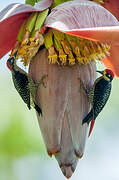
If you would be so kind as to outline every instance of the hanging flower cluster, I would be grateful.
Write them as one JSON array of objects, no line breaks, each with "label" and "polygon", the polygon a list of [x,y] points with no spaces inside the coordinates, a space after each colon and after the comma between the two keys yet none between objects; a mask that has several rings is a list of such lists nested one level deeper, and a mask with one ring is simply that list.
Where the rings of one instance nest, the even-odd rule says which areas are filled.
[{"label": "hanging flower cluster", "polygon": [[33,81],[37,82],[42,78],[44,74],[48,75],[46,82],[46,89],[42,86],[38,87],[35,95],[36,99],[36,104],[42,108],[42,117],[37,116],[47,151],[50,156],[55,155],[55,156],[63,173],[68,179],[71,176],[75,169],[79,158],[83,156],[88,130],[88,124],[82,125],[82,121],[89,111],[90,111],[91,105],[87,96],[83,91],[80,91],[81,87],[80,79],[83,81],[88,90],[92,87],[96,78],[96,62],[99,61],[104,63],[106,67],[112,70],[116,76],[119,76],[119,61],[118,57],[119,33],[119,4],[118,0],[76,0],[72,1],[62,0],[43,0],[39,2],[31,1],[26,0],[30,4],[21,4],[15,3],[8,6],[0,12],[0,59],[11,50],[10,56],[12,57],[16,51],[18,51],[16,59],[20,59],[25,66],[29,65],[29,74]]}]

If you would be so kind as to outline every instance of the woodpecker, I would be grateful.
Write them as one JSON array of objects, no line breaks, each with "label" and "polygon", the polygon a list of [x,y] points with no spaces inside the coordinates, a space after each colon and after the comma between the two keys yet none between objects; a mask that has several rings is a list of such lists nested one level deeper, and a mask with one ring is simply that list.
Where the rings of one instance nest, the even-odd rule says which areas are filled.
[{"label": "woodpecker", "polygon": [[48,75],[44,75],[41,80],[37,83],[34,83],[33,81],[27,73],[22,69],[18,66],[17,67],[16,61],[17,51],[16,51],[13,56],[8,59],[7,62],[7,66],[11,72],[12,73],[12,77],[15,88],[21,97],[24,102],[25,103],[26,103],[29,110],[31,109],[31,106],[33,106],[38,113],[40,117],[41,114],[42,116],[42,111],[40,107],[35,103],[35,92],[39,85],[42,84],[44,85],[43,79]]},{"label": "woodpecker", "polygon": [[89,124],[91,122],[89,134],[89,137],[91,133],[94,125],[95,120],[100,112],[101,112],[105,105],[110,95],[111,91],[111,83],[114,77],[114,75],[112,71],[108,69],[103,70],[105,71],[96,71],[101,74],[102,74],[102,76],[96,79],[93,86],[90,90],[87,90],[84,86],[83,84],[83,88],[87,94],[92,107],[91,108],[90,112],[87,115],[83,120],[82,124],[86,123]]}]

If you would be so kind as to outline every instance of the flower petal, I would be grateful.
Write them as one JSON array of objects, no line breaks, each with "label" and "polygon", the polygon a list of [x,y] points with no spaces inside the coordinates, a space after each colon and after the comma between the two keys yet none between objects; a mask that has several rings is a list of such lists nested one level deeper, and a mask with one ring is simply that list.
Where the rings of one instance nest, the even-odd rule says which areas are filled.
[{"label": "flower petal", "polygon": [[50,7],[51,7],[51,6],[54,1],[55,0],[43,0],[41,1],[37,3],[36,3],[34,7],[38,9],[38,10],[41,9],[41,11],[46,9]]},{"label": "flower petal", "polygon": [[44,10],[51,6],[51,5],[53,2],[53,0],[43,0],[36,4],[35,7],[34,7],[30,5],[14,3],[15,4],[11,4],[4,9],[0,12],[0,59],[3,56],[12,49],[15,43],[18,32],[21,25],[28,16],[29,16],[30,12],[32,12],[39,11],[39,12]]},{"label": "flower petal", "polygon": [[110,56],[107,57],[109,58],[104,59],[103,62],[107,68],[111,69],[113,71],[118,78],[119,76],[119,46],[113,45],[110,50]]},{"label": "flower petal", "polygon": [[119,23],[117,19],[108,11],[100,5],[93,2],[85,1],[71,1],[62,4],[54,8],[50,14],[47,18],[43,30],[48,27],[53,28],[71,35],[77,36],[93,40],[101,41],[105,41],[117,43],[119,42],[119,35],[118,37],[119,29]]},{"label": "flower petal", "polygon": [[49,65],[47,61],[48,61],[48,57],[47,50],[45,49],[40,51],[33,60],[30,65],[30,74],[33,80],[37,82],[41,79],[43,75],[48,74],[48,77],[45,82],[46,84],[46,89],[41,85],[38,89],[36,95],[36,103],[42,108],[43,116],[41,117],[37,116],[46,147],[49,154],[50,155],[54,154],[60,166],[62,171],[66,177],[70,177],[75,170],[78,158],[81,158],[84,152],[84,149],[87,136],[88,124],[82,125],[82,119],[86,116],[90,109],[90,105],[86,93],[81,89],[80,78],[81,78],[87,88],[92,88],[93,84],[96,77],[96,71],[95,62],[89,65],[85,65],[81,66],[77,65],[73,67],[64,66],[66,67],[55,65]]}]

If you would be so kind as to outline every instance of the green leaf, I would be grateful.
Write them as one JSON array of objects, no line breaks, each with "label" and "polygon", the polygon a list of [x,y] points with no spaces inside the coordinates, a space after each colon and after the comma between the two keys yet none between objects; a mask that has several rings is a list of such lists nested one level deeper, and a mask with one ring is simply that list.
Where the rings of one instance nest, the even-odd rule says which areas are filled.
[{"label": "green leaf", "polygon": [[40,1],[41,0],[25,0],[25,4],[29,4],[33,6],[36,5],[34,4]]},{"label": "green leaf", "polygon": [[54,0],[54,2],[52,6],[52,8],[56,7],[56,6],[65,2],[69,1],[71,0]]}]

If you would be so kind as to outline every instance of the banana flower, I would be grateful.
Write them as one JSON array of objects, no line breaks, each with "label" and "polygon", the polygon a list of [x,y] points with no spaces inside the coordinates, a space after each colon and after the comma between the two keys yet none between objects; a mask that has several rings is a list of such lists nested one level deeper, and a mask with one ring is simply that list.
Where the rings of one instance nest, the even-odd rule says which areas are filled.
[{"label": "banana flower", "polygon": [[119,76],[119,63],[118,56],[119,34],[119,23],[115,16],[99,4],[97,2],[101,3],[104,1],[96,0],[94,2],[86,0],[77,0],[65,2],[57,5],[58,1],[48,0],[44,0],[37,3],[33,6],[25,4],[11,4],[0,12],[0,58],[1,58],[12,49],[10,56],[12,56],[17,49],[18,51],[18,56],[17,58],[21,60],[25,66],[29,65],[29,74],[34,81],[34,82],[38,82],[44,74],[48,75],[45,81],[46,89],[42,86],[39,87],[36,92],[36,102],[42,109],[43,114],[42,117],[37,116],[47,151],[50,156],[55,155],[55,156],[64,175],[69,179],[75,170],[78,161],[83,155],[86,141],[89,129],[87,124],[82,125],[82,121],[89,111],[91,107],[91,105],[85,92],[81,88],[80,78],[88,90],[93,86],[96,76],[96,61],[104,62],[105,65],[113,71],[116,76]]}]

